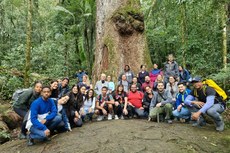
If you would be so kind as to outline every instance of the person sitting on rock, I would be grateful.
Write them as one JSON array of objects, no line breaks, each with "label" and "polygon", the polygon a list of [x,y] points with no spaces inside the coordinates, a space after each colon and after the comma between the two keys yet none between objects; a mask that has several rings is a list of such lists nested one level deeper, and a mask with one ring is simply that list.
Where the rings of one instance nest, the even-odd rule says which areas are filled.
[{"label": "person sitting on rock", "polygon": [[156,120],[157,119],[157,115],[165,115],[165,119],[170,125],[172,122],[171,118],[172,114],[173,104],[171,93],[167,90],[164,89],[164,84],[163,82],[159,82],[157,86],[157,96],[155,97],[151,100],[149,116],[149,120],[154,119],[152,120]]},{"label": "person sitting on rock", "polygon": [[19,134],[19,138],[22,139],[26,139],[26,135],[27,131],[25,127],[26,125],[26,121],[28,113],[28,111],[33,101],[39,98],[40,94],[42,90],[42,83],[38,81],[36,82],[35,82],[33,90],[32,88],[31,88],[25,91],[19,96],[18,100],[13,103],[13,109],[23,120],[23,122],[21,128],[21,133]]},{"label": "person sitting on rock", "polygon": [[51,94],[51,91],[49,86],[45,86],[43,87],[42,88],[41,97],[37,99],[31,104],[30,111],[28,118],[28,123],[27,121],[26,127],[30,132],[28,139],[27,145],[30,146],[34,144],[34,139],[37,139],[42,141],[49,140],[50,133],[56,129],[62,121],[62,118],[58,115],[57,114],[57,109],[53,99],[49,98]]},{"label": "person sitting on rock", "polygon": [[144,96],[144,95],[141,91],[137,91],[137,87],[134,83],[132,86],[131,84],[131,88],[128,94],[128,105],[131,107],[128,107],[129,115],[131,117],[135,116],[133,115],[138,115],[138,117],[147,117],[147,114],[145,112],[143,107],[142,106],[142,100]]},{"label": "person sitting on rock", "polygon": [[173,116],[179,119],[181,119],[182,122],[188,122],[190,119],[191,113],[188,109],[184,102],[185,102],[186,97],[190,94],[191,90],[186,88],[186,82],[182,82],[178,83],[178,85],[179,93],[177,93],[176,98],[175,106],[175,110],[173,112]]},{"label": "person sitting on rock", "polygon": [[216,92],[212,87],[205,85],[202,83],[202,79],[200,77],[196,76],[191,81],[194,87],[194,88],[188,96],[186,97],[185,102],[186,106],[187,105],[191,107],[188,107],[192,113],[192,120],[194,120],[197,122],[192,125],[195,126],[202,126],[206,124],[204,119],[202,115],[206,114],[211,117],[214,121],[216,125],[216,130],[221,132],[222,131],[224,130],[224,121],[221,115],[221,113],[223,113],[225,109],[224,103],[223,102],[220,96],[218,96]]},{"label": "person sitting on rock", "polygon": [[123,85],[118,85],[116,90],[113,94],[113,98],[115,102],[114,103],[114,110],[115,120],[119,119],[119,116],[122,120],[123,119],[125,118],[123,117],[128,115],[127,106],[128,108],[127,103],[128,103],[127,100],[128,102],[127,98],[127,94],[124,90],[124,89]]},{"label": "person sitting on rock", "polygon": [[112,115],[114,100],[111,94],[107,94],[108,90],[108,88],[104,86],[103,86],[101,90],[102,90],[100,95],[97,97],[96,102],[96,110],[95,112],[98,116],[97,121],[101,121],[105,118],[103,117],[108,115],[108,120],[112,120]]}]

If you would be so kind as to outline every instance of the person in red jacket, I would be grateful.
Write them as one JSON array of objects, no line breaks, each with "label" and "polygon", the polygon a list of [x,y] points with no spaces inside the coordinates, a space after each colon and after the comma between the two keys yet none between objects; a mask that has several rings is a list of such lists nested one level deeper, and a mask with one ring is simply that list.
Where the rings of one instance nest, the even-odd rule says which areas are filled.
[{"label": "person in red jacket", "polygon": [[136,84],[132,84],[134,85],[131,85],[131,89],[129,93],[128,94],[128,105],[131,107],[128,107],[130,114],[131,117],[135,114],[139,116],[140,117],[146,117],[147,115],[146,113],[145,115],[144,108],[142,106],[142,100],[144,96],[145,95],[141,92],[136,90],[138,89],[137,88]]}]

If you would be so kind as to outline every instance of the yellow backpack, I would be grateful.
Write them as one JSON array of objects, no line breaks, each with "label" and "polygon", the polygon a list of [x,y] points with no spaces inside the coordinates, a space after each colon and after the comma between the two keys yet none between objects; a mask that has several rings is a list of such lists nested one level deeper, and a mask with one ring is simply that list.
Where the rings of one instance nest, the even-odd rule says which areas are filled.
[{"label": "yellow backpack", "polygon": [[223,102],[224,101],[227,99],[227,95],[223,89],[216,84],[214,80],[210,79],[207,79],[203,81],[203,84],[205,84],[211,87],[217,92],[220,97],[222,97]]}]

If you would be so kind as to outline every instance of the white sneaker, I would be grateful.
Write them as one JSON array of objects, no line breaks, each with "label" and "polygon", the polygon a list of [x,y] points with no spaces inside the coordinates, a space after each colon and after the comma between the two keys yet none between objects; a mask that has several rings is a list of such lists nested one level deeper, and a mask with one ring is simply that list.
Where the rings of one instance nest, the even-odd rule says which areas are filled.
[{"label": "white sneaker", "polygon": [[97,117],[97,121],[102,121],[104,118],[104,116],[100,115]]},{"label": "white sneaker", "polygon": [[112,120],[112,114],[108,114],[108,120]]},{"label": "white sneaker", "polygon": [[118,120],[119,119],[117,114],[116,116],[115,114],[115,120]]},{"label": "white sneaker", "polygon": [[124,116],[122,114],[120,118],[122,120],[124,120]]}]

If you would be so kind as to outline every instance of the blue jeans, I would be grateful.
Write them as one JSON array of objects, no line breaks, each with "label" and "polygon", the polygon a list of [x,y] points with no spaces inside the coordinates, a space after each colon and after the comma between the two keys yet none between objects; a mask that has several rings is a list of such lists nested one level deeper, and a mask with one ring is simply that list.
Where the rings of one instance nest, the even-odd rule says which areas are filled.
[{"label": "blue jeans", "polygon": [[[224,107],[223,105],[218,103],[219,104],[215,104],[206,111],[205,113],[213,119],[216,124],[217,124],[222,121],[223,121],[221,116],[220,114],[224,112]],[[195,112],[199,111],[199,108],[198,108],[194,106],[195,107],[188,107],[188,108],[191,112]]]},{"label": "blue jeans", "polygon": [[[38,129],[33,126],[30,128],[30,138],[35,139],[41,140],[45,140],[46,138],[46,136],[43,130]],[[49,121],[48,120],[45,124],[47,128],[51,131],[52,131],[62,122],[62,118],[61,117],[57,115],[53,120]]]},{"label": "blue jeans", "polygon": [[177,110],[177,109],[173,111],[173,116],[178,118],[189,119],[191,115],[191,113],[186,107],[182,107],[180,111]]}]

